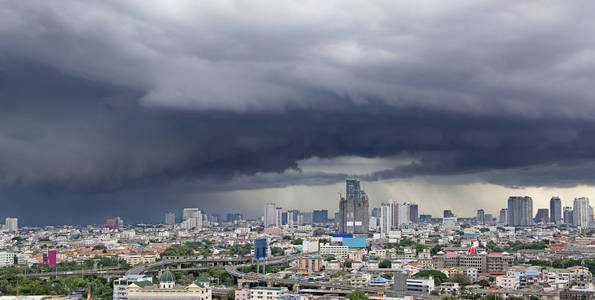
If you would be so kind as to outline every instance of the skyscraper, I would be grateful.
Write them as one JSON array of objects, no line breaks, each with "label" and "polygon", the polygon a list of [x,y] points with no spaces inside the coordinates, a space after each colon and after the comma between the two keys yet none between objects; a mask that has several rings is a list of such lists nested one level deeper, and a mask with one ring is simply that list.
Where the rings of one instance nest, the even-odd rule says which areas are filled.
[{"label": "skyscraper", "polygon": [[485,224],[485,211],[483,209],[479,209],[478,211],[477,209],[477,214],[476,219],[478,224]]},{"label": "skyscraper", "polygon": [[276,226],[276,204],[274,203],[268,203],[264,205],[264,219],[263,217],[264,226],[267,227]]},{"label": "skyscraper", "polygon": [[13,232],[17,232],[18,230],[18,218],[12,218],[8,217],[6,218],[5,219],[5,226],[8,231]]},{"label": "skyscraper", "polygon": [[175,213],[173,212],[169,212],[165,214],[165,225],[174,225],[175,223]]},{"label": "skyscraper", "polygon": [[276,207],[275,210],[275,222],[274,226],[282,226],[282,207]]},{"label": "skyscraper", "polygon": [[327,223],[328,221],[328,210],[314,210],[313,213],[313,223]]},{"label": "skyscraper", "polygon": [[550,200],[550,222],[554,224],[560,224],[561,222],[561,201],[559,197],[552,197]]},{"label": "skyscraper", "polygon": [[512,196],[508,198],[508,225],[513,226],[527,226],[533,224],[532,218],[533,214],[533,205],[532,198],[527,196],[523,197],[516,196]]},{"label": "skyscraper", "polygon": [[198,208],[184,208],[183,211],[183,216],[182,216],[184,221],[190,218],[195,218],[200,211]]},{"label": "skyscraper", "polygon": [[589,199],[586,197],[574,198],[573,209],[573,222],[574,226],[582,228],[588,228],[592,220],[593,210],[589,203]]},{"label": "skyscraper", "polygon": [[388,233],[393,226],[394,206],[395,203],[391,201],[391,202],[386,203],[382,203],[381,205],[380,212],[381,210],[380,223],[381,235],[384,236]]},{"label": "skyscraper", "polygon": [[410,223],[410,203],[405,202],[397,205],[398,212],[398,216],[397,223],[399,227],[403,225],[411,224]]},{"label": "skyscraper", "polygon": [[412,223],[418,223],[419,221],[419,217],[418,204],[411,204],[410,207],[410,219]]},{"label": "skyscraper", "polygon": [[564,207],[563,208],[563,220],[564,224],[569,225],[574,225],[574,216],[573,212],[572,207],[566,206]]},{"label": "skyscraper", "polygon": [[340,197],[339,208],[339,233],[344,233],[367,234],[369,230],[369,213],[368,209],[369,203],[367,195],[361,188],[359,179],[351,178],[346,180],[346,193],[345,197]]},{"label": "skyscraper", "polygon": [[498,222],[501,224],[507,225],[508,223],[508,210],[507,208],[503,208],[500,210]]},{"label": "skyscraper", "polygon": [[537,210],[537,213],[535,217],[534,222],[538,224],[547,224],[549,221],[549,210],[545,208],[541,208]]}]

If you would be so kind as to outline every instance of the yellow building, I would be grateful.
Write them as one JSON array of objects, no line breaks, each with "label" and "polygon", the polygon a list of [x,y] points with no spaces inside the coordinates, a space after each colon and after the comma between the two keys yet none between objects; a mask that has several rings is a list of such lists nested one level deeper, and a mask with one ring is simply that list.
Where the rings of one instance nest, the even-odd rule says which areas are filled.
[{"label": "yellow building", "polygon": [[166,271],[161,275],[159,285],[146,285],[133,283],[128,286],[128,299],[139,299],[143,300],[160,299],[178,299],[201,300],[212,300],[212,290],[209,284],[208,278],[202,276],[188,286],[176,286],[175,281],[175,276],[170,271]]},{"label": "yellow building", "polygon": [[133,255],[135,256],[130,256],[126,257],[126,261],[128,264],[133,266],[141,264],[147,264],[155,262],[157,258],[156,256],[149,256],[137,255]]}]

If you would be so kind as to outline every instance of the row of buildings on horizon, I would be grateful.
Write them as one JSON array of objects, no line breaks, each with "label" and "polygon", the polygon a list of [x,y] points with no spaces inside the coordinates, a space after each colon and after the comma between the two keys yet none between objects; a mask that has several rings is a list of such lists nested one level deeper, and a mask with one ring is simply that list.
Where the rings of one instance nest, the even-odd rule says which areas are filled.
[{"label": "row of buildings on horizon", "polygon": [[[384,234],[392,229],[421,222],[428,223],[456,223],[459,218],[449,209],[444,210],[442,218],[435,218],[431,215],[425,214],[419,214],[419,204],[404,202],[400,203],[392,201],[381,203],[380,207],[369,209],[369,197],[362,188],[360,180],[350,177],[346,182],[346,193],[339,196],[339,209],[333,220],[329,219],[327,210],[315,210],[311,212],[301,212],[296,209],[285,211],[274,203],[267,203],[264,207],[264,214],[262,220],[265,227],[289,225],[299,225],[317,223],[336,222],[338,233],[353,234],[367,234],[371,232],[378,232]],[[484,209],[478,209],[476,215],[472,221],[477,224],[492,225],[498,224],[506,226],[561,225],[563,224],[580,228],[586,228],[595,227],[593,220],[593,209],[587,197],[579,197],[574,199],[573,206],[563,206],[560,198],[556,196],[550,199],[550,208],[537,208],[537,214],[533,214],[533,199],[528,196],[510,196],[507,201],[507,207],[501,209],[498,216],[486,213]]]}]

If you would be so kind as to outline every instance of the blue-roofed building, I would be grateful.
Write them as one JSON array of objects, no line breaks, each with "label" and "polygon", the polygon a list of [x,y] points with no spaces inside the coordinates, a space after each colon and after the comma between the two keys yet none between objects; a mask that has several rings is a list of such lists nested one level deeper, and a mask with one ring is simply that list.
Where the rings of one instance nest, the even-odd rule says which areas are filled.
[{"label": "blue-roofed building", "polygon": [[343,246],[347,246],[349,248],[366,248],[367,246],[367,242],[366,238],[343,238],[342,243]]},{"label": "blue-roofed building", "polygon": [[369,281],[369,285],[371,286],[380,287],[385,287],[389,286],[390,280],[387,279],[381,276],[377,276],[379,277],[374,278]]}]

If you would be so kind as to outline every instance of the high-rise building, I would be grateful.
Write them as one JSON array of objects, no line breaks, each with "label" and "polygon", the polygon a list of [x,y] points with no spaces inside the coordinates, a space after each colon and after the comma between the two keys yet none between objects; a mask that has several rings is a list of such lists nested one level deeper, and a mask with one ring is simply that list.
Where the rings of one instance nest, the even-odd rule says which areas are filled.
[{"label": "high-rise building", "polygon": [[499,216],[498,223],[506,225],[508,224],[508,209],[506,208],[502,208],[500,211]]},{"label": "high-rise building", "polygon": [[351,178],[346,180],[346,193],[345,197],[340,197],[339,208],[339,233],[344,233],[367,234],[369,230],[369,202],[367,194],[361,189],[361,185],[358,179]]},{"label": "high-rise building", "polygon": [[312,224],[313,222],[313,212],[304,212],[300,215],[302,215],[302,225]]},{"label": "high-rise building", "polygon": [[18,218],[12,218],[8,217],[6,218],[5,219],[5,226],[8,231],[13,232],[17,232],[18,230]]},{"label": "high-rise building", "polygon": [[378,218],[382,217],[381,216],[381,208],[377,207],[372,209],[371,216]]},{"label": "high-rise building", "polygon": [[484,219],[484,224],[486,225],[490,225],[490,226],[495,224],[493,215],[491,214],[485,214]]},{"label": "high-rise building", "polygon": [[411,204],[410,207],[410,221],[413,223],[418,223],[419,221],[419,215],[418,204]]},{"label": "high-rise building", "polygon": [[268,203],[264,205],[264,219],[263,217],[264,226],[267,227],[276,226],[276,204],[274,203]]},{"label": "high-rise building", "polygon": [[478,209],[480,210],[477,210],[476,220],[478,224],[485,224],[485,211],[482,209]]},{"label": "high-rise building", "polygon": [[183,211],[183,220],[186,220],[190,218],[195,218],[200,211],[198,208],[184,208]]},{"label": "high-rise building", "polygon": [[454,217],[455,216],[451,210],[444,210],[443,213],[443,217],[446,218]]},{"label": "high-rise building", "polygon": [[566,206],[564,207],[563,208],[563,220],[564,224],[569,225],[574,225],[574,214],[572,208],[573,207]]},{"label": "high-rise building", "polygon": [[527,196],[523,197],[517,196],[512,196],[508,198],[508,225],[513,226],[528,226],[533,224],[532,220],[533,212],[533,205],[532,198]]},{"label": "high-rise building", "polygon": [[227,213],[226,216],[226,221],[229,222],[233,222],[240,221],[244,218],[243,217],[241,213]]},{"label": "high-rise building", "polygon": [[394,225],[393,219],[395,203],[391,201],[391,202],[386,203],[382,203],[380,208],[381,212],[380,223],[381,235],[383,236],[387,234]]},{"label": "high-rise building", "polygon": [[420,217],[420,222],[424,223],[428,223],[431,222],[432,218],[432,215],[428,214],[421,214]]},{"label": "high-rise building", "polygon": [[397,223],[399,227],[403,225],[411,224],[410,223],[410,203],[404,203],[398,204],[398,216]]},{"label": "high-rise building", "polygon": [[328,210],[314,210],[313,213],[313,223],[327,223],[328,221]]},{"label": "high-rise building", "polygon": [[199,229],[203,227],[207,220],[206,215],[201,212],[198,208],[184,208],[183,213],[183,220],[180,224],[181,227],[188,230],[193,229]]},{"label": "high-rise building", "polygon": [[282,208],[280,207],[276,207],[275,212],[275,225],[273,226],[282,226]]},{"label": "high-rise building", "polygon": [[540,208],[539,210],[538,208],[534,221],[537,224],[547,224],[549,221],[549,210],[545,208]]},{"label": "high-rise building", "polygon": [[561,201],[559,197],[552,197],[550,200],[550,222],[554,224],[560,224],[561,222]]},{"label": "high-rise building", "polygon": [[165,225],[174,225],[175,223],[175,213],[173,212],[169,212],[165,214]]},{"label": "high-rise building", "polygon": [[593,214],[593,210],[589,203],[589,199],[586,197],[574,198],[573,209],[573,222],[574,226],[582,228],[588,228],[592,220]]}]

